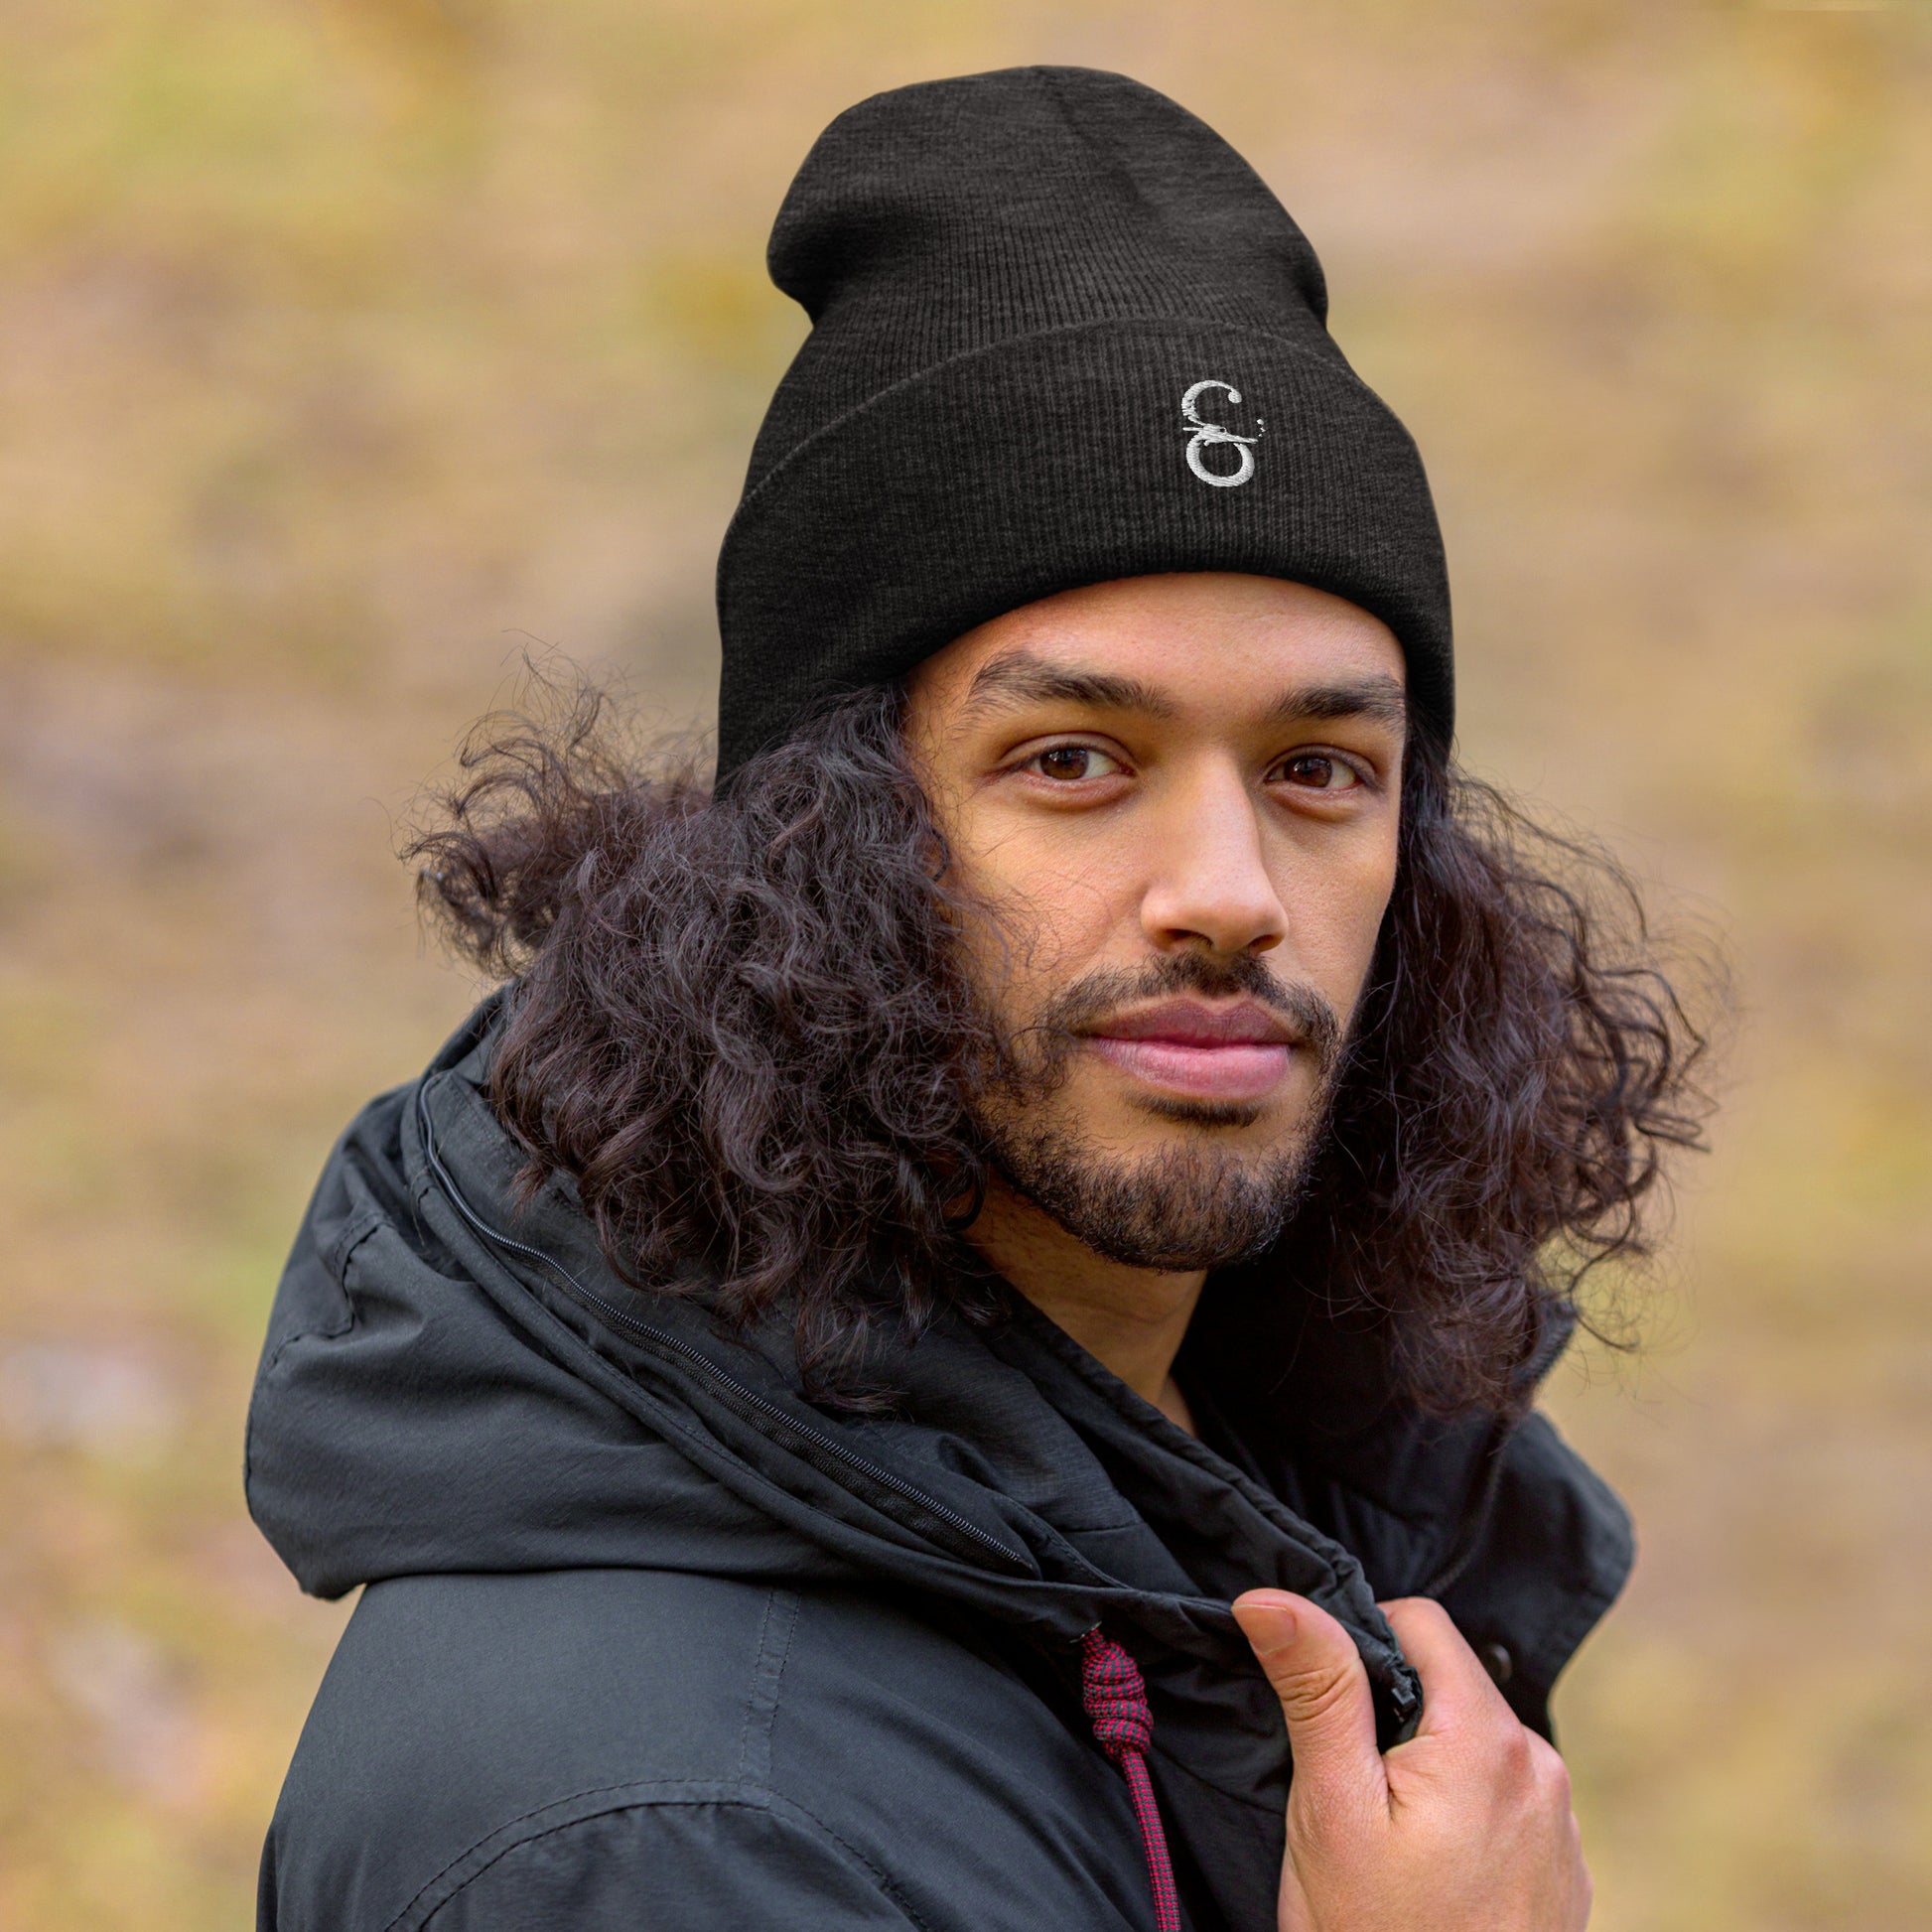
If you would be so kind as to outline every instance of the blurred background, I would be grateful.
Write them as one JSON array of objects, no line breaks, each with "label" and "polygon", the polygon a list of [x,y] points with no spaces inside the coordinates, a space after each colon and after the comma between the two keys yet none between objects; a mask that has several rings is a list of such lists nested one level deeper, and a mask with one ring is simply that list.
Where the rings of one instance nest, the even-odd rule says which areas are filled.
[{"label": "blurred background", "polygon": [[1559,1372],[1551,1406],[1634,1505],[1644,1551],[1626,1601],[1576,1664],[1558,1706],[1607,1932],[1919,1932],[1932,1918],[1932,1588],[1925,1524],[1932,1221],[1932,25],[1923,7],[1563,0],[1231,0],[1199,7],[944,0],[8,0],[0,25],[0,1896],[7,1931],[212,1932],[249,1925],[259,1836],[345,1607],[303,1600],[243,1514],[242,1409],[281,1253],[329,1142],[365,1095],[417,1071],[475,993],[421,938],[394,845],[415,793],[534,647],[626,679],[647,716],[702,721],[715,677],[709,573],[760,409],[802,327],[761,274],[764,234],[793,168],[831,114],[881,86],[1030,61],[1124,69],[1199,111],[1255,161],[1324,255],[1338,341],[1417,432],[1441,497],[1455,580],[1469,762],[1615,843],[1676,918],[1723,932],[1740,994],[1715,1153],[1688,1173],[1641,1359],[1586,1355]]}]

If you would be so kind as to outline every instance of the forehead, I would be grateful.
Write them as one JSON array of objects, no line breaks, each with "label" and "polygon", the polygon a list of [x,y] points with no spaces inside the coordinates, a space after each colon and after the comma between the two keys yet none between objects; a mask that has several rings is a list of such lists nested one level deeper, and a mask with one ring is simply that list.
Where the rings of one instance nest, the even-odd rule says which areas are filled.
[{"label": "forehead", "polygon": [[1066,592],[1013,611],[960,636],[918,667],[910,682],[915,706],[941,712],[984,708],[994,685],[1000,706],[1078,695],[1047,676],[1017,680],[1003,673],[1015,660],[1102,675],[1176,713],[1274,708],[1285,690],[1300,685],[1405,677],[1402,651],[1387,624],[1340,597],[1284,580],[1227,573],[1189,573],[1128,579]]}]

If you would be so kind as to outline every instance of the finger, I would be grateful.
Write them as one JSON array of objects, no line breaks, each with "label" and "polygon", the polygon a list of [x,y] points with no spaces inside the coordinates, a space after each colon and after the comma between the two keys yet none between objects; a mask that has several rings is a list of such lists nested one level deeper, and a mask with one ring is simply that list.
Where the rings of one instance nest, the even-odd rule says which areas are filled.
[{"label": "finger", "polygon": [[1426,1598],[1406,1598],[1380,1604],[1404,1652],[1423,1682],[1424,1710],[1418,1735],[1451,1727],[1506,1719],[1512,1726],[1518,1723],[1482,1664],[1441,1604]]},{"label": "finger", "polygon": [[1282,1706],[1299,1783],[1386,1795],[1386,1786],[1376,1745],[1374,1714],[1366,1674],[1352,1638],[1336,1618],[1306,1598],[1283,1590],[1249,1591],[1234,1601],[1233,1612]]}]

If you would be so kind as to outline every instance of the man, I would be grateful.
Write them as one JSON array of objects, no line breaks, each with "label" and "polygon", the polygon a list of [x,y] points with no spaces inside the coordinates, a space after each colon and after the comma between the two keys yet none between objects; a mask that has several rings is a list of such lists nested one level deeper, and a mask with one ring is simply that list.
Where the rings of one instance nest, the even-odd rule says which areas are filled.
[{"label": "man", "polygon": [[597,747],[594,714],[479,749],[423,877],[460,943],[507,980],[418,1081],[370,1104],[332,1159],[281,1287],[250,1424],[251,1507],[307,1589],[365,1588],[297,1751],[262,1864],[261,1923],[296,1928],[1296,1928],[1298,1932],[1570,1932],[1589,1897],[1546,1704],[1556,1674],[1619,1588],[1630,1555],[1623,1512],[1529,1406],[1574,1325],[1571,1289],[1592,1260],[1633,1252],[1660,1149],[1693,1138],[1683,1074],[1697,1046],[1663,982],[1613,942],[1507,808],[1453,771],[1448,601],[1434,516],[1414,447],[1325,336],[1321,275],[1303,236],[1240,159],[1175,105],[1120,76],[1041,68],[905,88],[854,107],[816,145],[777,218],[771,269],[815,322],[768,414],[719,568],[724,661],[718,785],[627,770]]}]

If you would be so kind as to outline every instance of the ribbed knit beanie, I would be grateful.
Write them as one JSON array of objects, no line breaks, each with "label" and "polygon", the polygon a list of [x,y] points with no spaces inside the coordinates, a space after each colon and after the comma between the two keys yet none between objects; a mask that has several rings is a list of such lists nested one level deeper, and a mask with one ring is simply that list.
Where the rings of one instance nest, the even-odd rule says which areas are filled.
[{"label": "ribbed knit beanie", "polygon": [[872,96],[833,120],[806,158],[779,210],[767,253],[772,280],[806,309],[814,326],[772,398],[719,561],[721,778],[784,734],[823,695],[899,675],[974,625],[1059,590],[1143,574],[1216,570],[1278,576],[1338,594],[1385,621],[1403,645],[1420,718],[1447,741],[1452,725],[1449,602],[1440,535],[1422,462],[1401,423],[1353,372],[1326,331],[1324,278],[1308,240],[1260,179],[1213,130],[1161,94],[1120,74],[1038,66],[924,83]]}]

